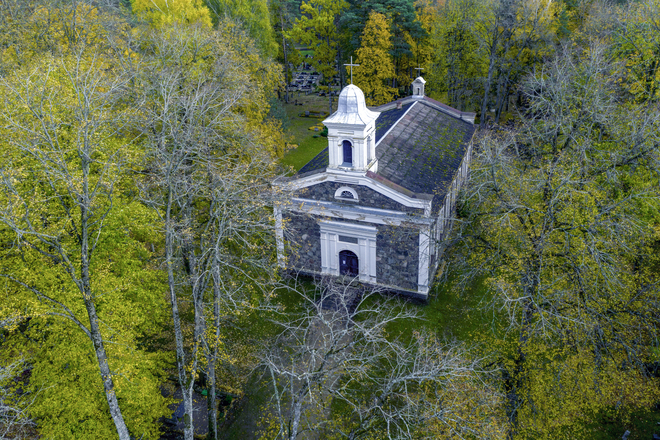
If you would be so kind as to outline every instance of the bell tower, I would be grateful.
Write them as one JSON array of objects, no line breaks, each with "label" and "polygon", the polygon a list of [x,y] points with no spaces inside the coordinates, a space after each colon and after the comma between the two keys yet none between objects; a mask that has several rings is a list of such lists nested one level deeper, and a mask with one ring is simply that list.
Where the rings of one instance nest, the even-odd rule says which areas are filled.
[{"label": "bell tower", "polygon": [[329,169],[341,171],[377,171],[377,161],[375,151],[375,122],[380,113],[371,111],[367,108],[363,92],[356,86],[352,84],[345,87],[339,95],[337,111],[322,122],[328,129],[328,141]]},{"label": "bell tower", "polygon": [[421,76],[419,76],[412,82],[413,94],[412,98],[420,99],[424,98],[425,94],[424,88],[426,83],[426,82]]}]

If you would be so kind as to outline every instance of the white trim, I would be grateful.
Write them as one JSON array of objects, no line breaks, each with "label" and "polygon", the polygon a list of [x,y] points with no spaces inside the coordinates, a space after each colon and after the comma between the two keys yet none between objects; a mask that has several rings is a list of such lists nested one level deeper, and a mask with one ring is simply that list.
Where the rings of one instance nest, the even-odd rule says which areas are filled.
[{"label": "white trim", "polygon": [[428,227],[420,230],[419,237],[419,254],[418,277],[418,292],[425,294],[429,292],[429,277],[430,255],[430,228]]},{"label": "white trim", "polygon": [[378,141],[375,146],[377,147],[383,139],[385,139],[389,134],[396,126],[407,114],[415,105],[417,102],[416,100],[404,113],[388,130]]},{"label": "white trim", "polygon": [[[357,192],[352,188],[346,186],[342,186],[336,190],[334,196],[336,199],[350,201],[355,201],[357,202],[359,200]],[[341,196],[341,194],[346,191],[352,194],[354,196],[351,198],[346,198]]]},{"label": "white trim", "polygon": [[283,182],[279,185],[288,186],[292,190],[297,190],[325,182],[336,182],[361,186],[365,186],[405,206],[420,209],[424,209],[424,216],[430,217],[431,211],[432,200],[428,200],[409,197],[365,175],[365,172],[361,172],[349,170],[340,170],[328,168],[324,174],[315,174],[291,181],[287,182]]},{"label": "white trim", "polygon": [[[322,274],[339,275],[339,253],[344,250],[350,251],[356,254],[358,258],[359,270],[359,281],[376,283],[376,245],[377,227],[342,222],[338,222],[326,220],[319,221],[320,229],[321,253],[321,262]],[[357,238],[358,243],[354,243],[340,242],[338,239],[339,235]]]},{"label": "white trim", "polygon": [[321,201],[297,198],[293,198],[291,206],[286,207],[289,211],[337,218],[341,218],[360,221],[370,223],[388,225],[400,225],[404,223],[418,224],[427,226],[433,223],[434,218],[409,216],[408,214],[399,212],[375,208],[370,208],[357,205],[351,206],[339,205],[332,202]]}]

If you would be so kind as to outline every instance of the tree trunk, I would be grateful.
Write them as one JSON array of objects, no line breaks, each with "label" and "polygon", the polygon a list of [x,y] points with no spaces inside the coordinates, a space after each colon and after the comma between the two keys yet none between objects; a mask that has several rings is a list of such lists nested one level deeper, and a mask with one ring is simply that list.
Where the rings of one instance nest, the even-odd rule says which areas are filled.
[{"label": "tree trunk", "polygon": [[174,262],[174,236],[172,214],[172,195],[171,188],[168,197],[166,217],[166,263],[168,274],[168,280],[175,337],[177,371],[184,404],[184,436],[185,440],[193,440],[193,429],[192,418],[193,414],[192,399],[192,394],[187,389],[189,385],[189,379],[186,370],[186,361],[181,324],[175,287]]},{"label": "tree trunk", "polygon": [[284,58],[284,62],[285,84],[285,91],[284,93],[285,101],[288,105],[289,100],[288,93],[289,75],[288,70],[289,72],[288,66],[287,49],[286,40],[284,34],[284,22],[282,10],[280,10],[281,27],[282,35],[283,52]]},{"label": "tree trunk", "polygon": [[497,43],[494,42],[491,48],[489,68],[488,69],[488,74],[486,82],[484,86],[484,95],[482,100],[480,120],[480,126],[484,128],[486,121],[487,117],[488,103],[490,95],[490,91],[493,75],[495,69],[496,47]]},{"label": "tree trunk", "polygon": [[83,193],[84,200],[81,200],[81,276],[80,285],[90,324],[90,334],[94,347],[111,416],[114,423],[120,440],[129,440],[130,436],[118,402],[110,369],[100,329],[92,292],[89,272],[91,260],[89,244],[89,192],[89,183],[88,179],[89,171],[88,155],[84,152],[82,153]]}]

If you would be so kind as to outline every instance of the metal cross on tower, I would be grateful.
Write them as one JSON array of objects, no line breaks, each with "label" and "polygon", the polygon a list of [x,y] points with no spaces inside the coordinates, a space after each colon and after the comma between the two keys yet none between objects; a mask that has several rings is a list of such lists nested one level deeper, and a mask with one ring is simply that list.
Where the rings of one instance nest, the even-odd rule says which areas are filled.
[{"label": "metal cross on tower", "polygon": [[418,71],[418,76],[421,76],[421,70],[425,70],[423,68],[419,68],[420,67],[413,69]]},{"label": "metal cross on tower", "polygon": [[353,60],[351,55],[351,60],[350,64],[344,64],[344,66],[350,66],[351,82],[352,85],[353,83],[353,68],[354,66],[356,67],[361,65],[357,64],[353,64]]}]

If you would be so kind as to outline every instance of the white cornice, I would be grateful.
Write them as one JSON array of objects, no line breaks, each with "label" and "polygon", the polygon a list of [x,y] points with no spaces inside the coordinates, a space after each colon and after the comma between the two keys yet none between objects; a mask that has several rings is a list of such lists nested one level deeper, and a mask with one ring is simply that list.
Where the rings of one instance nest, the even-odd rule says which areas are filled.
[{"label": "white cornice", "polygon": [[325,182],[336,182],[340,183],[365,186],[407,207],[415,208],[424,210],[424,216],[429,217],[431,213],[432,200],[426,200],[410,197],[395,190],[371,178],[366,176],[366,172],[362,171],[342,170],[332,169],[328,168],[325,173],[320,173],[307,176],[286,182],[279,183],[283,186],[287,186],[293,190],[297,190]]},{"label": "white cornice", "polygon": [[425,217],[413,216],[403,212],[372,208],[354,205],[349,206],[341,205],[335,203],[301,198],[292,198],[289,206],[278,206],[289,211],[358,221],[376,224],[391,225],[400,225],[403,223],[414,224],[428,227],[433,223],[433,219]]}]

